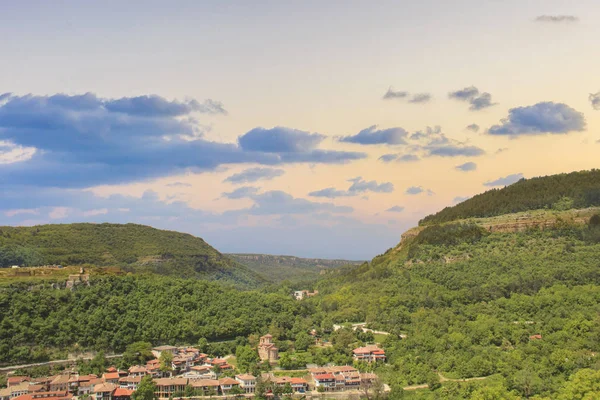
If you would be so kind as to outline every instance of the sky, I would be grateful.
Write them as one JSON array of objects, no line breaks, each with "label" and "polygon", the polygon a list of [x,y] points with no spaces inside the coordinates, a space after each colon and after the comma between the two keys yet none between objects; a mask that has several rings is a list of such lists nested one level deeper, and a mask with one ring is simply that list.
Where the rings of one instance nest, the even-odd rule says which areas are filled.
[{"label": "sky", "polygon": [[484,191],[503,187],[523,178],[597,168],[600,149],[600,53],[595,51],[600,33],[600,5],[595,1],[530,0],[384,1],[109,1],[99,2],[22,0],[18,2],[0,1],[0,55],[0,225],[20,225],[80,222],[130,222],[195,234],[223,252],[247,252],[367,260],[399,243],[401,234],[425,216]]}]

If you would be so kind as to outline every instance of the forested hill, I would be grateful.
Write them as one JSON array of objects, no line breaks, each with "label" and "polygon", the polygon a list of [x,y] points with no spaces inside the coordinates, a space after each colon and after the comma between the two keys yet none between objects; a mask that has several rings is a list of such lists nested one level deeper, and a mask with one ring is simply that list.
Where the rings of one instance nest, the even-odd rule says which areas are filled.
[{"label": "forested hill", "polygon": [[273,255],[263,254],[225,254],[274,283],[285,281],[289,281],[293,283],[297,283],[315,280],[324,272],[346,266],[359,265],[364,261],[354,261],[335,259],[304,258],[292,256]]},{"label": "forested hill", "polygon": [[9,267],[13,265],[36,266],[52,264],[71,265],[119,266],[126,270],[137,272],[152,272],[165,275],[227,281],[233,283],[249,286],[254,286],[263,280],[259,275],[218,252],[202,239],[188,234],[156,229],[148,226],[133,224],[100,224],[79,223],[73,224],[44,225],[29,227],[0,227],[0,267]]},{"label": "forested hill", "polygon": [[487,217],[538,209],[557,209],[584,208],[594,206],[600,206],[600,169],[526,179],[522,179],[511,185],[501,189],[493,189],[473,197],[453,207],[447,207],[435,214],[425,217],[420,221],[418,225],[428,225],[476,217]]},{"label": "forested hill", "polygon": [[[319,295],[308,300],[335,323],[367,321],[372,328],[406,336],[401,340],[387,339],[386,350],[390,365],[378,371],[386,375],[392,388],[427,383],[435,391],[403,397],[413,399],[468,399],[475,398],[516,399],[520,398],[555,399],[600,398],[600,390],[594,389],[592,397],[562,395],[571,384],[584,376],[593,376],[600,367],[597,353],[600,341],[600,208],[581,210],[551,210],[521,213],[472,221],[466,220],[428,225],[413,230],[414,234],[405,236],[400,245],[347,273],[328,277],[317,284]],[[491,230],[486,227],[496,220],[517,221],[524,214],[532,214],[547,223],[530,225],[517,230]],[[479,377],[489,396],[474,396],[475,383],[448,383],[439,388],[438,374],[458,379]],[[557,185],[557,198],[569,192]]]}]

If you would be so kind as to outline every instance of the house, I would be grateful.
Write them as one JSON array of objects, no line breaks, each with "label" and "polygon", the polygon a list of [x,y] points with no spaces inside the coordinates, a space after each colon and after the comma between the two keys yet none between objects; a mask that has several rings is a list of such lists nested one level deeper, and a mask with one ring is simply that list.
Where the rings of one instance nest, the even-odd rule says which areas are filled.
[{"label": "house", "polygon": [[326,391],[329,390],[335,390],[336,386],[336,380],[334,374],[330,373],[321,373],[323,374],[318,374],[313,376],[314,382],[315,380],[315,385],[318,389],[318,387],[323,387]]},{"label": "house", "polygon": [[379,361],[386,361],[385,350],[381,349],[376,345],[370,345],[363,347],[357,348],[353,350],[353,356],[355,360],[370,362]]},{"label": "house", "polygon": [[227,395],[233,388],[234,387],[239,387],[240,383],[235,379],[227,377],[220,379],[219,380],[219,384],[221,391],[222,395]]},{"label": "house", "polygon": [[141,376],[134,376],[130,375],[130,376],[120,378],[118,383],[120,388],[131,390],[137,390],[142,378]]},{"label": "house", "polygon": [[294,291],[294,297],[296,300],[300,300],[317,295],[319,293],[316,289],[314,292],[310,292],[307,290],[302,290],[300,291]]},{"label": "house", "polygon": [[10,400],[11,396],[11,392],[10,388],[6,387],[8,388],[0,388],[0,400]]},{"label": "house", "polygon": [[215,379],[200,379],[196,380],[191,380],[190,383],[193,388],[198,391],[202,391],[205,396],[211,394],[215,395],[218,393],[220,385],[219,381]]},{"label": "house", "polygon": [[69,383],[70,375],[66,374],[60,374],[62,375],[58,375],[50,382],[49,387],[49,391],[52,392],[58,392],[67,391],[69,388]]},{"label": "house", "polygon": [[113,394],[117,387],[114,383],[108,383],[105,382],[94,385],[93,394],[95,396],[95,400],[113,400]]},{"label": "house", "polygon": [[244,390],[245,393],[253,393],[255,392],[256,384],[256,377],[250,374],[241,374],[235,376],[235,379],[240,383],[240,387]]},{"label": "house", "polygon": [[11,399],[19,396],[24,395],[29,393],[29,386],[30,386],[29,382],[25,381],[22,382],[17,384],[16,383],[7,388],[10,390],[10,397]]},{"label": "house", "polygon": [[165,345],[161,346],[159,346],[152,349],[152,352],[154,356],[158,359],[162,353],[163,352],[169,352],[174,355],[177,351],[177,347],[173,346]]},{"label": "house", "polygon": [[271,363],[277,361],[279,357],[278,356],[278,349],[273,342],[273,336],[269,334],[261,337],[260,342],[258,346],[258,350],[259,356],[262,361],[267,361]]},{"label": "house", "polygon": [[84,395],[88,395],[93,394],[94,388],[96,385],[104,383],[102,378],[98,378],[93,376],[95,375],[90,375],[91,378],[87,381],[82,381],[79,383],[78,394],[79,396]]},{"label": "house", "polygon": [[134,392],[134,390],[123,388],[116,388],[113,394],[113,400],[130,400],[131,396]]},{"label": "house", "polygon": [[128,376],[132,376],[137,377],[137,376],[141,377],[145,376],[148,372],[146,367],[144,366],[137,365],[129,368],[128,372],[129,372]]},{"label": "house", "polygon": [[305,379],[296,377],[292,377],[291,380],[291,386],[294,391],[294,392],[305,393],[308,389],[308,383]]},{"label": "house", "polygon": [[188,382],[188,378],[159,378],[154,380],[156,387],[155,395],[158,397],[162,397],[167,398],[173,395],[178,392],[183,393]]},{"label": "house", "polygon": [[27,376],[11,376],[7,377],[7,387],[9,387],[20,384],[24,382],[28,382],[32,379],[31,378]]},{"label": "house", "polygon": [[119,372],[105,372],[102,377],[105,383],[119,384],[120,375]]},{"label": "house", "polygon": [[535,340],[540,340],[542,339],[542,335],[540,334],[535,334],[537,335],[533,335],[528,338],[532,341]]},{"label": "house", "polygon": [[216,379],[217,377],[211,365],[201,365],[199,366],[194,366],[190,368],[190,371],[184,374],[187,377],[194,379],[194,378],[199,379],[203,378],[204,379]]}]

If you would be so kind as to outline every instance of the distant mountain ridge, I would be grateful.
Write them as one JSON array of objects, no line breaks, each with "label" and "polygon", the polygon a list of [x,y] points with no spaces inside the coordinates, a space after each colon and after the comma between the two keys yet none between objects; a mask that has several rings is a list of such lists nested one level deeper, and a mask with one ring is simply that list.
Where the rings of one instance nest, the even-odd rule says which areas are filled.
[{"label": "distant mountain ridge", "polygon": [[74,265],[118,266],[127,271],[138,272],[150,272],[164,275],[224,281],[240,285],[252,287],[264,282],[263,278],[246,267],[221,254],[202,239],[189,234],[163,230],[136,224],[108,224],[75,223],[71,224],[44,225],[29,227],[0,226],[0,267],[15,265],[37,266],[51,264]]},{"label": "distant mountain ridge", "polygon": [[349,266],[362,264],[364,261],[333,259],[305,258],[293,256],[243,253],[230,253],[225,255],[244,265],[253,271],[263,276],[271,282],[280,282],[286,280],[294,282],[301,281],[307,281],[317,279],[323,272]]}]

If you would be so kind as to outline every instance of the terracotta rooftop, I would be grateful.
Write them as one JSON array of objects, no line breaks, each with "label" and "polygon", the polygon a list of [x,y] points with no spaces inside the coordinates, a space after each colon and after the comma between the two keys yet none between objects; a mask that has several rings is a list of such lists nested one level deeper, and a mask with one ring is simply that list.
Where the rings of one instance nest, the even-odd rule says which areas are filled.
[{"label": "terracotta rooftop", "polygon": [[224,385],[239,385],[239,382],[232,378],[226,377],[224,378],[219,379],[219,384]]},{"label": "terracotta rooftop", "polygon": [[113,394],[113,397],[129,397],[133,394],[134,390],[127,389],[123,388],[117,388]]},{"label": "terracotta rooftop", "polygon": [[253,380],[257,378],[250,374],[239,374],[241,375],[236,375],[236,379],[237,378],[241,380]]},{"label": "terracotta rooftop", "polygon": [[117,387],[115,384],[111,383],[101,383],[94,386],[94,393],[102,393],[113,392]]},{"label": "terracotta rooftop", "polygon": [[191,380],[191,385],[194,387],[214,387],[219,386],[219,382],[218,380],[206,379],[200,379],[198,380]]}]

